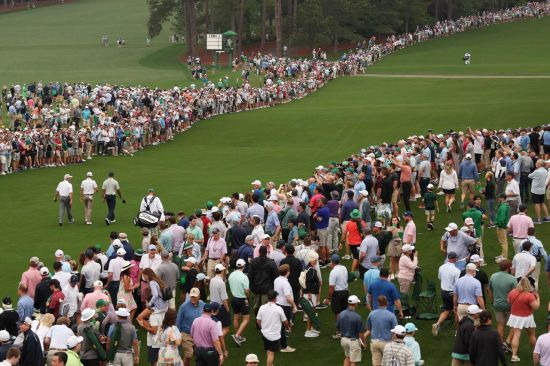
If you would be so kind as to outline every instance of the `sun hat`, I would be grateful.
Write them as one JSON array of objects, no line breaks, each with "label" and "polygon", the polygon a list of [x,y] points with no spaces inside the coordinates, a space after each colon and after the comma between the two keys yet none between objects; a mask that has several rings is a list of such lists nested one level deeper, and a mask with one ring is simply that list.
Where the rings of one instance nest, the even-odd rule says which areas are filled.
[{"label": "sun hat", "polygon": [[358,209],[355,209],[351,212],[350,217],[353,219],[357,219],[361,218],[361,215]]},{"label": "sun hat", "polygon": [[92,318],[95,314],[95,310],[90,308],[87,308],[83,310],[81,314],[81,319],[82,321],[86,321]]},{"label": "sun hat", "polygon": [[122,272],[134,266],[134,263],[133,263],[129,261],[124,261],[122,264],[121,272]]},{"label": "sun hat", "polygon": [[124,317],[125,318],[130,316],[130,315],[129,311],[125,308],[121,308],[116,311],[115,312],[116,315],[120,317]]}]

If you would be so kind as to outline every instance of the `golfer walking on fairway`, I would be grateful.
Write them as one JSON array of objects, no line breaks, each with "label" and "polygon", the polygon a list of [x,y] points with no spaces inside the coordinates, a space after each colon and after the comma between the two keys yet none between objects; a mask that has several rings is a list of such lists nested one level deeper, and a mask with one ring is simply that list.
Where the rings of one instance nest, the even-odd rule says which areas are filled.
[{"label": "golfer walking on fairway", "polygon": [[86,179],[82,181],[80,189],[80,198],[84,205],[85,212],[84,216],[86,225],[92,225],[92,214],[93,198],[95,193],[98,192],[98,188],[97,184],[93,178],[92,172],[87,172]]},{"label": "golfer walking on fairway", "polygon": [[126,201],[122,197],[122,195],[118,181],[114,179],[114,175],[113,171],[108,173],[108,178],[103,182],[102,186],[103,198],[103,202],[106,202],[108,207],[108,213],[105,219],[106,226],[116,222],[115,216],[116,196],[118,195],[124,204]]},{"label": "golfer walking on fairway", "polygon": [[57,186],[54,196],[54,202],[57,202],[59,199],[59,207],[58,214],[59,226],[63,225],[65,209],[67,212],[68,223],[73,223],[74,221],[71,210],[73,201],[73,189],[71,181],[73,177],[69,174],[65,174],[63,179]]}]

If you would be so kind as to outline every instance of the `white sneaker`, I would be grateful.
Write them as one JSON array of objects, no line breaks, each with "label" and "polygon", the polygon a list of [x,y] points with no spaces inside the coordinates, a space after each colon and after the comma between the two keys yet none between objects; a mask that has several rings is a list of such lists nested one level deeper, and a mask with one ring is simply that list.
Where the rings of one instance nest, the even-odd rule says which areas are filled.
[{"label": "white sneaker", "polygon": [[287,353],[291,353],[296,351],[297,350],[289,346],[287,346],[287,347],[280,350],[280,352]]},{"label": "white sneaker", "polygon": [[345,255],[341,258],[344,260],[350,260],[351,258],[351,256],[349,255]]},{"label": "white sneaker", "polygon": [[310,331],[317,334],[320,334],[320,331],[316,330],[317,329],[312,328]]},{"label": "white sneaker", "polygon": [[316,333],[311,331],[306,331],[304,335],[304,337],[309,338],[314,338],[319,337],[319,334]]}]

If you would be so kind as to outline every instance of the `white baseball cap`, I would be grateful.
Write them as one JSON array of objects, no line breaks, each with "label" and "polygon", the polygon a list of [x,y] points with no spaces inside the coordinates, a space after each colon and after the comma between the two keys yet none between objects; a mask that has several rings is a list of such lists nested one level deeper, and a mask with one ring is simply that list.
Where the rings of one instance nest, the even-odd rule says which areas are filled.
[{"label": "white baseball cap", "polygon": [[81,319],[82,321],[86,321],[92,318],[95,314],[95,310],[90,308],[87,308],[83,310],[81,314]]},{"label": "white baseball cap", "polygon": [[391,332],[398,335],[404,335],[406,334],[406,330],[404,326],[400,325],[396,325],[392,330],[391,328]]},{"label": "white baseball cap", "polygon": [[221,272],[225,270],[226,269],[224,265],[223,267],[223,264],[219,263],[217,265],[216,263],[215,270],[217,272]]},{"label": "white baseball cap", "polygon": [[402,252],[406,253],[407,252],[414,250],[415,247],[412,245],[408,244],[404,244],[402,247]]},{"label": "white baseball cap", "polygon": [[192,264],[196,264],[197,262],[196,258],[195,258],[192,256],[188,257],[186,260],[185,258],[185,262],[191,262]]},{"label": "white baseball cap", "polygon": [[117,251],[117,256],[124,256],[126,253],[127,252],[123,249],[125,248],[119,248]]},{"label": "white baseball cap", "polygon": [[191,297],[200,297],[200,290],[197,288],[195,287],[191,289],[189,294],[190,294]]},{"label": "white baseball cap", "polygon": [[449,223],[447,227],[446,226],[445,230],[448,231],[458,230],[458,228],[457,224],[453,223]]},{"label": "white baseball cap", "polygon": [[478,305],[474,304],[473,304],[469,306],[467,310],[467,313],[472,315],[481,313],[482,312],[482,308],[481,310]]},{"label": "white baseball cap", "polygon": [[0,333],[0,340],[1,342],[5,342],[9,341],[11,337],[9,333],[5,330],[1,330]]},{"label": "white baseball cap", "polygon": [[73,177],[69,174],[65,174],[63,179],[66,180],[70,178],[71,178]]},{"label": "white baseball cap", "polygon": [[471,159],[472,157],[470,153],[468,153],[465,155],[465,159]]},{"label": "white baseball cap", "polygon": [[348,297],[348,304],[356,304],[360,303],[360,302],[359,298],[355,295],[352,295]]},{"label": "white baseball cap", "polygon": [[261,185],[261,181],[259,180],[255,180],[250,184],[255,185]]},{"label": "white baseball cap", "polygon": [[474,225],[474,222],[472,218],[471,217],[467,217],[464,221],[464,224],[467,225]]},{"label": "white baseball cap", "polygon": [[83,337],[79,337],[72,335],[74,336],[70,336],[67,340],[67,348],[71,349],[75,347],[83,341]]},{"label": "white baseball cap", "polygon": [[468,263],[466,266],[466,270],[473,270],[478,271],[478,269],[475,263]]},{"label": "white baseball cap", "polygon": [[262,236],[262,240],[265,239],[270,239],[270,235],[269,234],[265,234]]},{"label": "white baseball cap", "polygon": [[434,187],[434,185],[430,183],[430,184],[427,185],[428,190],[429,189],[433,189]]},{"label": "white baseball cap", "polygon": [[49,275],[49,269],[46,267],[42,267],[40,270],[40,274],[43,276]]},{"label": "white baseball cap", "polygon": [[55,257],[60,258],[60,257],[64,257],[64,253],[63,250],[59,249],[55,251]]},{"label": "white baseball cap", "polygon": [[248,363],[258,363],[260,362],[257,355],[255,354],[248,354],[245,358],[245,362]]},{"label": "white baseball cap", "polygon": [[363,190],[359,191],[359,192],[362,196],[367,197],[369,193],[368,192],[367,190]]},{"label": "white baseball cap", "polygon": [[91,172],[87,172],[86,176],[89,177],[93,177],[93,173]]},{"label": "white baseball cap", "polygon": [[374,224],[374,227],[381,228],[385,227],[384,226],[380,221],[376,221]]},{"label": "white baseball cap", "polygon": [[236,266],[239,268],[244,267],[246,265],[246,261],[245,263],[244,259],[241,258],[236,261]]},{"label": "white baseball cap", "polygon": [[94,282],[93,285],[95,287],[99,287],[103,288],[103,284],[102,281],[98,280]]},{"label": "white baseball cap", "polygon": [[115,239],[114,241],[113,239],[112,245],[114,248],[118,248],[122,247],[122,244],[120,240],[119,239]]},{"label": "white baseball cap", "polygon": [[480,256],[476,254],[475,254],[471,256],[470,257],[470,262],[475,263],[481,262],[482,260]]}]

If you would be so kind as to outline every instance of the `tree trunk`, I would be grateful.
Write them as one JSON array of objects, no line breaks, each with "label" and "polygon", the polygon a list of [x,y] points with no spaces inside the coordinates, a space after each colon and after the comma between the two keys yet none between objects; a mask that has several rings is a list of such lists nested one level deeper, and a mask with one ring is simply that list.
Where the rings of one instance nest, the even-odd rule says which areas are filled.
[{"label": "tree trunk", "polygon": [[188,26],[189,38],[186,40],[188,45],[188,52],[193,56],[198,56],[197,40],[196,19],[195,4],[195,0],[186,0],[187,8],[186,6],[187,14]]},{"label": "tree trunk", "polygon": [[452,20],[453,5],[453,1],[451,0],[447,0],[447,18],[448,20]]},{"label": "tree trunk", "polygon": [[276,43],[276,55],[279,57],[283,56],[282,55],[283,38],[282,31],[282,13],[281,0],[275,0],[274,4],[275,6],[275,21]]},{"label": "tree trunk", "polygon": [[439,0],[435,0],[434,3],[434,16],[436,23],[439,19]]},{"label": "tree trunk", "polygon": [[334,34],[333,45],[333,51],[336,55],[338,52],[338,35],[336,34]]},{"label": "tree trunk", "polygon": [[192,57],[192,46],[190,28],[189,8],[189,4],[188,4],[190,0],[183,0],[181,5],[183,8],[184,15],[185,21],[185,42],[187,50],[187,54]]},{"label": "tree trunk", "polygon": [[244,0],[239,0],[238,5],[238,37],[237,54],[240,55],[242,51],[242,44],[244,36]]},{"label": "tree trunk", "polygon": [[292,9],[293,4],[293,0],[286,0],[287,2],[287,6],[286,25],[287,33],[288,35],[292,35],[293,31],[292,27],[292,23],[291,16],[293,12]]},{"label": "tree trunk", "polygon": [[267,0],[262,0],[261,19],[261,49],[263,50],[265,46],[266,34],[266,22],[267,4]]},{"label": "tree trunk", "polygon": [[292,26],[293,36],[297,30],[297,16],[298,0],[294,0],[292,18]]}]

